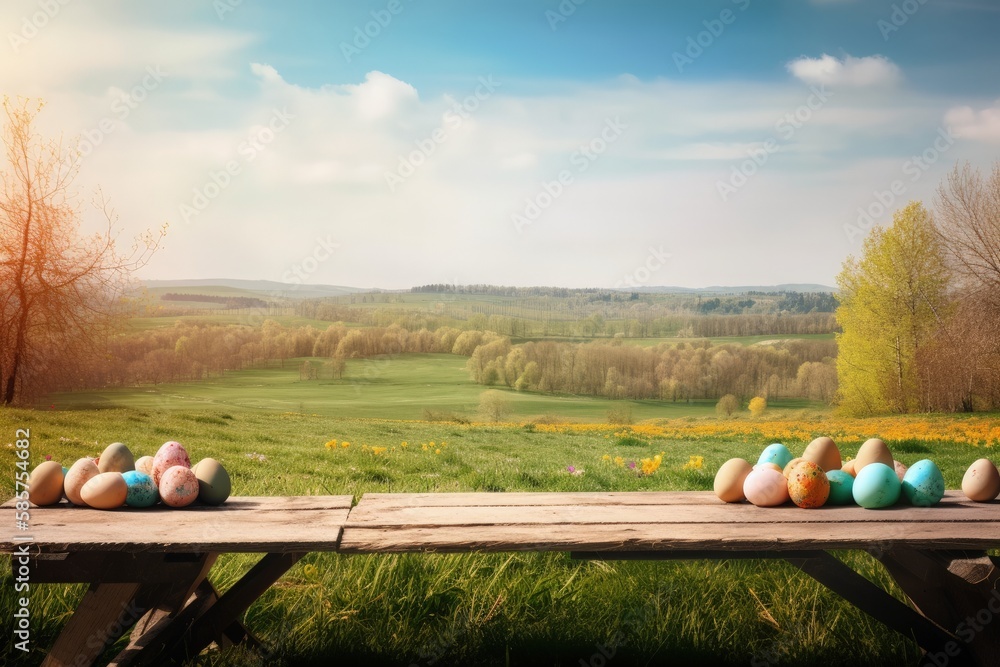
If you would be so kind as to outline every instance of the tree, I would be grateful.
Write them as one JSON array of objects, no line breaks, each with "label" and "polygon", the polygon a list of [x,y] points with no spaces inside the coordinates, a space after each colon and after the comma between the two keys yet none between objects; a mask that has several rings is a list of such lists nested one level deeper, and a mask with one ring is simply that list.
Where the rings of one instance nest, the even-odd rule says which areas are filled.
[{"label": "tree", "polygon": [[764,397],[756,396],[750,400],[748,407],[753,417],[761,417],[766,410],[767,406],[767,401]]},{"label": "tree", "polygon": [[506,419],[512,410],[512,406],[511,402],[504,393],[498,390],[489,390],[484,392],[480,396],[479,409],[481,414],[488,420],[494,422],[500,422]]},{"label": "tree", "polygon": [[722,415],[729,417],[740,408],[740,403],[736,396],[732,394],[726,394],[720,398],[715,407],[716,413],[722,416]]},{"label": "tree", "polygon": [[100,192],[94,200],[106,223],[100,232],[86,238],[80,235],[81,212],[69,189],[77,170],[57,141],[43,139],[33,131],[32,122],[43,106],[22,98],[16,104],[5,97],[3,104],[6,120],[2,138],[7,163],[0,175],[0,366],[0,403],[8,404],[43,391],[61,374],[71,372],[88,357],[98,354],[123,313],[121,301],[130,274],[146,262],[158,246],[165,228],[155,237],[150,231],[137,238],[130,253],[121,256],[116,250],[116,216]]},{"label": "tree", "polygon": [[895,213],[892,225],[886,229],[874,227],[866,238],[860,258],[848,257],[838,278],[840,305],[836,317],[844,332],[837,335],[838,347],[837,368],[839,384],[839,402],[844,411],[853,414],[914,411],[921,407],[919,377],[917,360],[923,348],[931,341],[939,323],[947,318],[950,306],[947,296],[949,273],[944,260],[944,251],[930,215],[919,202],[913,202]]}]

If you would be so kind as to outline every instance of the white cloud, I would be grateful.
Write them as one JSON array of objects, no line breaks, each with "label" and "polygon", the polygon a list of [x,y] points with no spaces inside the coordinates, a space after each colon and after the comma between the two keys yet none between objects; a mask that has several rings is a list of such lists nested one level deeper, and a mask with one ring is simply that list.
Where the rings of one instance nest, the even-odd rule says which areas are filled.
[{"label": "white cloud", "polygon": [[898,83],[902,77],[900,68],[886,57],[878,55],[856,58],[848,55],[842,60],[824,53],[820,58],[801,57],[790,62],[785,66],[792,75],[809,84],[822,84],[834,86],[872,87]]},{"label": "white cloud", "polygon": [[994,105],[977,111],[968,106],[954,107],[946,113],[944,121],[956,137],[992,142],[1000,142],[1000,99]]}]

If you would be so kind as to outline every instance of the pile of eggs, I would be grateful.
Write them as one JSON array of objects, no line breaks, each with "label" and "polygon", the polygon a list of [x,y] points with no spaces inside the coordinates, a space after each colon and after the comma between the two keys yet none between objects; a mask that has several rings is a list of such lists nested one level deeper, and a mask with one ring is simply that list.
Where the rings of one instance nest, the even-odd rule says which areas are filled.
[{"label": "pile of eggs", "polygon": [[[855,459],[843,462],[838,448],[832,439],[824,436],[815,439],[806,448],[801,457],[795,458],[785,445],[776,442],[765,448],[755,466],[742,459],[730,459],[719,468],[714,481],[715,494],[724,502],[735,503],[746,500],[759,507],[781,506],[790,500],[800,508],[817,508],[826,505],[845,505],[854,504],[871,509],[891,507],[902,497],[912,506],[929,507],[940,503],[945,491],[944,477],[937,465],[929,459],[920,460],[909,467],[894,459],[887,445],[878,438],[869,439],[860,448]],[[971,501],[988,502],[1000,496],[1000,469],[985,457],[974,462],[966,472],[962,484],[962,490]]]},{"label": "pile of eggs", "polygon": [[74,505],[108,510],[122,507],[147,508],[161,501],[169,507],[185,507],[197,500],[209,505],[221,505],[229,496],[232,488],[229,475],[219,462],[211,458],[204,458],[192,468],[189,454],[179,442],[171,441],[162,445],[154,457],[144,456],[135,461],[131,451],[122,443],[111,443],[97,459],[80,458],[68,470],[55,461],[44,461],[34,469],[29,478],[29,500],[37,506],[56,505],[64,497]]}]

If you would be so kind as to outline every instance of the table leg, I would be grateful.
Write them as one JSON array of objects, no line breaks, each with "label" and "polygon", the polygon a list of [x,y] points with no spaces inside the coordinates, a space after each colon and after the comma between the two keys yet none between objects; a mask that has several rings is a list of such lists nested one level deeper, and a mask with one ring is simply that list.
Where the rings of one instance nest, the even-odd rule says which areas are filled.
[{"label": "table leg", "polygon": [[1000,665],[1000,559],[990,557],[984,552],[939,551],[921,550],[903,546],[898,546],[876,556],[918,610],[937,624],[953,633],[955,638],[940,649],[929,653],[934,664],[949,665],[956,664],[956,659],[966,659],[970,664],[985,665]]},{"label": "table leg", "polygon": [[138,618],[133,601],[141,586],[137,583],[94,583],[62,630],[55,643],[42,663],[42,667],[83,667],[91,665],[109,645],[118,639]]}]

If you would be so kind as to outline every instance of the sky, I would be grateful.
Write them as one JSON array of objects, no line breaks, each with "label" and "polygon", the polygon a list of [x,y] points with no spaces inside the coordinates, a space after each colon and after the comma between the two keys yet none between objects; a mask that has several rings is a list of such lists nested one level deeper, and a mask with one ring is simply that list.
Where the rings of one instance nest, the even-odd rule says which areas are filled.
[{"label": "sky", "polygon": [[141,231],[170,225],[161,248],[137,275],[147,279],[240,278],[397,289],[430,283],[591,287],[833,284],[846,256],[859,253],[865,233],[914,199],[933,207],[936,188],[957,162],[990,170],[1000,151],[1000,5],[996,0],[615,0],[368,0],[348,1],[178,0],[165,4],[117,0],[6,0],[0,7],[0,93],[46,101],[35,126],[44,137],[60,138],[75,176],[84,234],[98,229],[102,219],[90,203],[98,186],[116,210],[122,249]]}]

